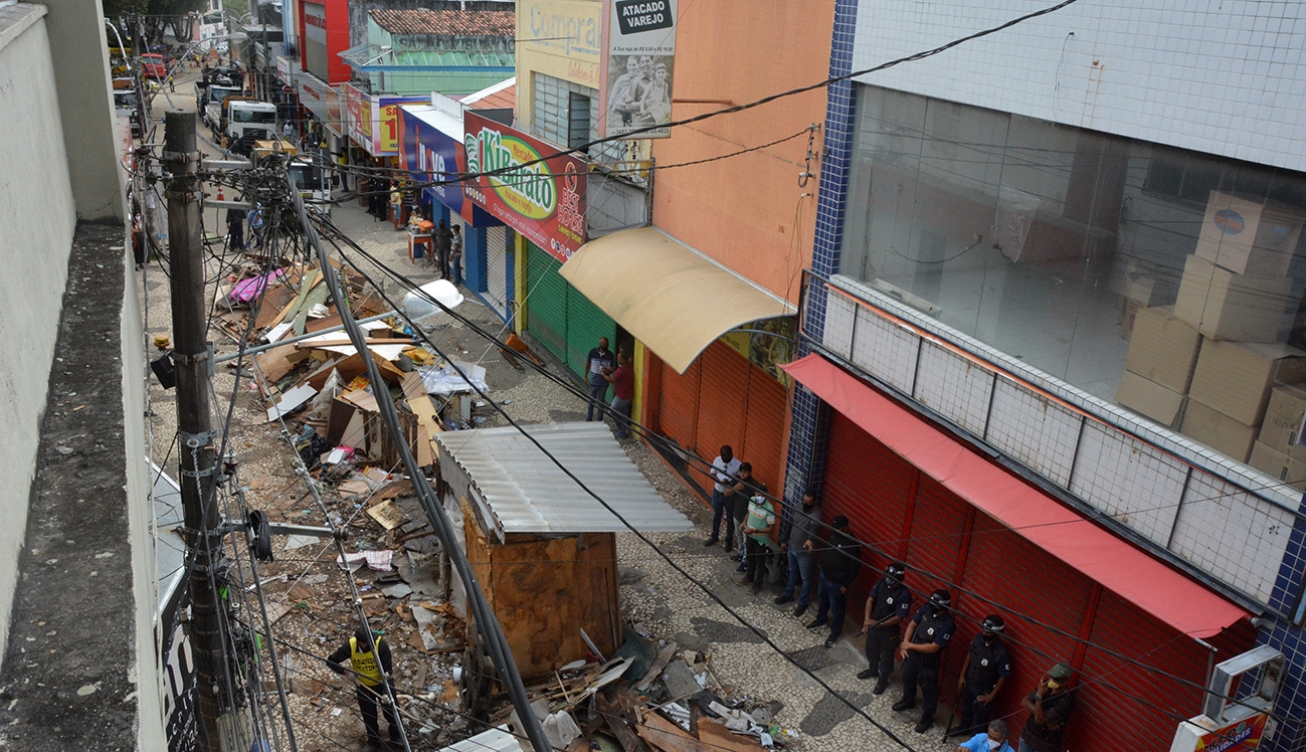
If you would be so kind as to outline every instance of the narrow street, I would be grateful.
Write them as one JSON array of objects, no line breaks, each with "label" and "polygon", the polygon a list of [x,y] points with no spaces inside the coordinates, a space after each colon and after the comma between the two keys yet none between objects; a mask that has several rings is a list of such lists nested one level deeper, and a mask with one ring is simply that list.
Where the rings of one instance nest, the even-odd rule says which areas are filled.
[{"label": "narrow street", "polygon": [[[660,644],[704,654],[727,702],[768,709],[787,746],[809,752],[876,752],[903,748],[771,648],[700,589],[697,583],[786,651],[796,661],[917,750],[952,750],[939,740],[948,712],[941,711],[935,728],[923,736],[913,733],[917,712],[893,713],[889,708],[901,695],[896,685],[879,698],[855,674],[867,666],[860,640],[851,632],[831,649],[823,648],[824,632],[807,630],[816,603],[802,619],[792,616],[793,605],[773,605],[782,583],[751,597],[736,580],[735,565],[719,547],[703,548],[712,516],[708,506],[692,494],[671,466],[647,443],[623,442],[624,450],[668,503],[696,522],[695,534],[653,534],[648,537],[695,582],[690,581],[634,534],[618,534],[622,613],[635,630]],[[318,661],[352,631],[348,591],[330,543],[312,542],[290,550],[278,539],[275,561],[258,572],[284,649],[292,712],[302,750],[350,749],[363,733],[348,692]],[[229,435],[249,508],[267,510],[272,519],[314,525],[326,523],[295,469],[291,443],[275,423],[266,423],[266,404],[243,376]],[[485,367],[492,396],[520,423],[563,423],[584,420],[584,403],[538,373],[514,370],[496,349],[454,320],[439,333],[438,345]],[[455,655],[420,656],[411,609],[417,594],[367,607],[374,626],[394,635],[398,692],[439,698],[454,675]],[[408,261],[404,234],[366,214],[358,200],[346,199],[333,208],[332,220],[362,247],[420,285],[437,277],[428,265]],[[362,513],[361,501],[323,484],[323,499],[332,522],[351,530],[350,550],[395,548],[397,559],[405,552],[380,525]],[[169,466],[175,397],[151,378],[148,396],[155,461],[175,474],[175,457]],[[169,335],[168,280],[156,260],[147,267],[140,290],[147,313],[147,338]],[[193,72],[178,80],[175,93],[160,92],[153,113],[160,130],[166,109],[193,109]],[[224,419],[235,376],[229,367],[220,367],[214,380],[215,420]],[[464,723],[453,726],[454,737],[438,732],[412,735],[422,724],[410,719],[410,739],[429,750],[476,729]],[[459,312],[493,331],[504,332],[503,323],[470,294]],[[210,280],[217,280],[238,254],[222,254],[219,242],[207,262]],[[395,299],[404,289],[364,259],[356,260]],[[222,234],[224,212],[211,207],[202,212],[205,235]],[[430,705],[413,702],[406,707],[415,719],[443,719]],[[235,352],[235,342],[214,328],[217,356]],[[481,408],[482,427],[507,425],[500,415]],[[372,590],[374,574],[364,568],[355,574],[360,590]],[[208,159],[218,157],[201,123],[201,147]],[[400,499],[411,520],[421,515],[411,499]],[[850,603],[850,626],[863,605]]]}]

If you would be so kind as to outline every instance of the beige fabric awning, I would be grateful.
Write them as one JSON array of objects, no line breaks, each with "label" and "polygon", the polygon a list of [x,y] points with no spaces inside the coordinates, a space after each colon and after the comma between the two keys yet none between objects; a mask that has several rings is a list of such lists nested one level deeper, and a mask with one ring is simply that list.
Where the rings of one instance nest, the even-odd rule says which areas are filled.
[{"label": "beige fabric awning", "polygon": [[747,323],[796,313],[794,306],[653,226],[620,231],[586,243],[562,267],[560,275],[680,374],[687,370],[699,353],[724,334]]}]

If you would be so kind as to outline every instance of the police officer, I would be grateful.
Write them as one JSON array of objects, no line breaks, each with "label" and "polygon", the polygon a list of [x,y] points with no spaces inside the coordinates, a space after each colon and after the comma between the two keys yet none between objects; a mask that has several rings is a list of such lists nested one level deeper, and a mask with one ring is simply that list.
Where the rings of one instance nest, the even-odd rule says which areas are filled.
[{"label": "police officer", "polygon": [[879,677],[872,694],[878,695],[883,694],[889,686],[889,679],[894,667],[894,653],[900,641],[902,623],[910,617],[912,596],[904,584],[905,565],[896,561],[888,565],[884,575],[873,587],[866,602],[862,631],[867,635],[865,648],[869,667],[856,676],[862,680]]},{"label": "police officer", "polygon": [[972,640],[958,683],[961,725],[949,735],[971,736],[983,732],[990,720],[994,699],[1011,673],[1011,662],[1009,654],[1001,639],[1005,629],[1004,619],[997,615],[989,615],[980,623],[981,632]]},{"label": "police officer", "polygon": [[939,681],[942,653],[955,630],[955,622],[949,610],[950,594],[945,588],[933,592],[928,601],[917,612],[907,630],[908,638],[899,648],[899,653],[903,658],[901,673],[903,684],[903,697],[891,707],[895,711],[903,711],[915,707],[916,690],[919,682],[923,698],[922,715],[914,730],[922,734],[932,727],[940,693]]},{"label": "police officer", "polygon": [[350,662],[350,674],[356,682],[355,692],[368,740],[368,749],[378,750],[386,749],[380,736],[377,708],[379,703],[388,723],[390,742],[400,743],[401,734],[395,709],[391,702],[393,691],[387,680],[391,670],[391,653],[388,645],[378,636],[374,637],[375,650],[372,645],[373,634],[361,626],[350,639],[326,659],[328,668],[339,675],[347,673],[342,663],[347,657]]}]

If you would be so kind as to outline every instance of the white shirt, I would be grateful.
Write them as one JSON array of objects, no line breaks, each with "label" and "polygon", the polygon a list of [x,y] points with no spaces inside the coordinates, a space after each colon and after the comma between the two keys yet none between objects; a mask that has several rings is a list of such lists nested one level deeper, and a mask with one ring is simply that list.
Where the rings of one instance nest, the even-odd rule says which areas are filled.
[{"label": "white shirt", "polygon": [[728,488],[732,488],[735,482],[734,478],[738,475],[741,462],[737,457],[732,459],[729,463],[725,463],[719,455],[714,461],[711,474],[716,481],[714,487],[715,491],[724,493]]}]

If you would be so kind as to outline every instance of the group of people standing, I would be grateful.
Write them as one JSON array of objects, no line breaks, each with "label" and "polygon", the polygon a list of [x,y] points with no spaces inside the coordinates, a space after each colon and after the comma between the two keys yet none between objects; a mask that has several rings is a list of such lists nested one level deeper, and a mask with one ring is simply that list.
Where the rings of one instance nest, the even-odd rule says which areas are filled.
[{"label": "group of people standing", "polygon": [[[808,629],[828,631],[824,646],[831,649],[843,634],[849,590],[861,570],[861,543],[850,533],[848,517],[837,515],[829,522],[829,536],[822,537],[823,522],[817,496],[809,491],[783,521],[766,493],[766,485],[754,479],[751,465],[735,456],[728,444],[712,462],[712,528],[704,546],[716,545],[724,535],[724,548],[735,551],[734,534],[737,529],[743,548],[730,558],[740,562],[741,583],[754,595],[761,591],[767,558],[771,558],[771,535],[779,526],[779,563],[788,570],[784,590],[773,602],[783,605],[797,601],[794,617],[806,614],[815,594],[816,614]],[[891,562],[872,586],[864,606],[861,625],[868,667],[856,675],[861,681],[875,679],[873,695],[886,693],[896,666],[902,682],[902,695],[891,707],[896,713],[916,709],[919,692],[921,713],[914,730],[921,734],[932,728],[940,697],[943,656],[957,628],[949,589],[936,589],[913,611],[914,596],[904,581],[908,569],[903,562]],[[980,622],[980,632],[970,643],[957,682],[957,724],[946,735],[971,737],[956,748],[960,752],[1009,752],[1007,721],[992,718],[995,700],[1012,674],[1012,659],[1003,641],[1007,625],[999,614],[989,614]],[[1019,752],[1062,752],[1061,738],[1075,702],[1066,685],[1073,673],[1070,667],[1059,662],[1044,674],[1037,687],[1021,700],[1029,715],[1019,741]]]},{"label": "group of people standing", "polygon": [[[631,412],[634,395],[634,373],[630,356],[624,349],[614,353],[610,350],[608,337],[601,337],[596,347],[591,349],[587,355],[586,368],[586,381],[588,394],[590,398],[585,421],[603,420],[604,407],[613,414],[617,438],[623,440],[629,437]],[[611,384],[614,395],[610,404],[607,400],[607,390]]]}]

